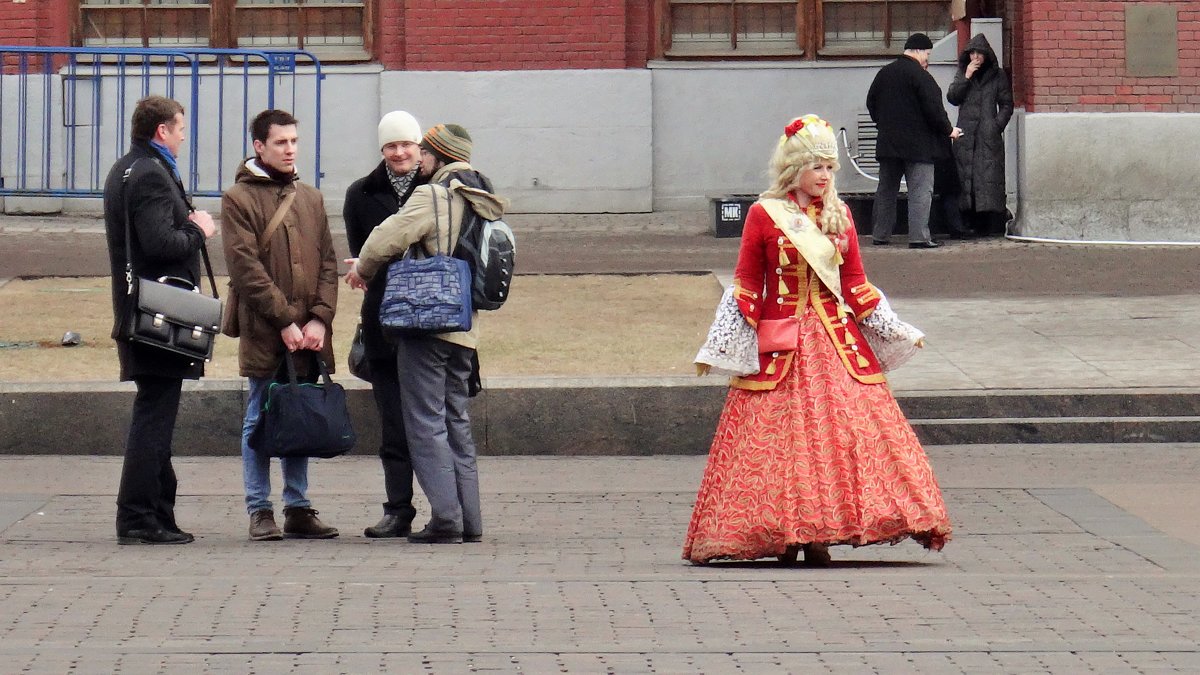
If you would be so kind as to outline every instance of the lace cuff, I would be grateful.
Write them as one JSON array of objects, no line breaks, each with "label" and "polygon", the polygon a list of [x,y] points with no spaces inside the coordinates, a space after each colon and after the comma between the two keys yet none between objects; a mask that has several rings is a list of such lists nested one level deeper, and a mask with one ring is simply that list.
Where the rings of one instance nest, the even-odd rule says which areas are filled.
[{"label": "lace cuff", "polygon": [[693,361],[699,366],[708,366],[719,373],[737,376],[747,376],[759,373],[759,356],[757,334],[743,316],[734,297],[734,289],[731,285],[725,291],[717,308],[714,320],[710,328],[705,342]]},{"label": "lace cuff", "polygon": [[924,333],[915,327],[901,320],[892,308],[881,290],[879,292],[879,301],[873,312],[859,323],[863,334],[872,350],[875,354],[884,372],[894,370],[908,361],[918,350],[917,342],[924,338]]}]

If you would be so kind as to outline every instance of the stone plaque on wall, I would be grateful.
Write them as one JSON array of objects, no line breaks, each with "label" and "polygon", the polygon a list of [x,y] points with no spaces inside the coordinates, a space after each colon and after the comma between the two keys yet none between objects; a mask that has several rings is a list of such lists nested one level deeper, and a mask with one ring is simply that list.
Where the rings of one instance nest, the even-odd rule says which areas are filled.
[{"label": "stone plaque on wall", "polygon": [[1134,3],[1126,5],[1126,53],[1127,73],[1131,76],[1178,76],[1178,9],[1175,5]]}]

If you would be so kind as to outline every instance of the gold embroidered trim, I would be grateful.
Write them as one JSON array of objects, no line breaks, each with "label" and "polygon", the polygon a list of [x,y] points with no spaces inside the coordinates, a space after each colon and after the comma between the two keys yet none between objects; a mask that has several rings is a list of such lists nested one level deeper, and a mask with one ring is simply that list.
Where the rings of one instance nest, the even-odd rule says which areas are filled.
[{"label": "gold embroidered trim", "polygon": [[730,386],[740,389],[756,391],[773,390],[790,370],[795,351],[784,353],[772,360],[768,367],[776,369],[774,373],[766,371],[762,373],[773,376],[768,380],[762,380],[747,378],[735,377],[731,379]]},{"label": "gold embroidered trim", "polygon": [[[859,312],[855,314],[855,318],[860,322],[874,312],[874,306],[881,297],[877,288],[867,281],[852,288],[851,292],[857,304],[862,308]],[[872,306],[867,307],[868,303]]]},{"label": "gold embroidered trim", "polygon": [[[810,301],[826,329],[848,373],[856,380],[865,384],[876,384],[886,382],[886,376],[881,372],[873,374],[860,373],[859,368],[865,369],[871,367],[871,362],[849,346],[855,338],[849,330],[846,324],[840,323],[845,314],[841,305],[837,305],[839,317],[830,316],[821,297],[821,286],[810,274],[809,285],[809,295]],[[839,328],[843,333],[846,339],[844,343],[839,339],[838,332]],[[850,353],[854,353],[855,359],[853,363],[850,359]]]}]

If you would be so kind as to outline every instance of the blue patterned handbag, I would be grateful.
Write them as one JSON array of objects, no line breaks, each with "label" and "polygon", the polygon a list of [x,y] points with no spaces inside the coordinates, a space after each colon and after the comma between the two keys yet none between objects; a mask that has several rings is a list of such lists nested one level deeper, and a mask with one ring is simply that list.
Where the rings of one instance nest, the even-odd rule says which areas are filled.
[{"label": "blue patterned handbag", "polygon": [[435,238],[439,249],[435,255],[419,259],[412,257],[414,246],[400,259],[390,264],[387,271],[385,290],[379,313],[381,327],[386,331],[401,334],[419,334],[470,331],[472,323],[472,309],[471,298],[472,280],[470,268],[467,262],[442,252],[440,246],[440,231],[436,195],[434,201]]}]

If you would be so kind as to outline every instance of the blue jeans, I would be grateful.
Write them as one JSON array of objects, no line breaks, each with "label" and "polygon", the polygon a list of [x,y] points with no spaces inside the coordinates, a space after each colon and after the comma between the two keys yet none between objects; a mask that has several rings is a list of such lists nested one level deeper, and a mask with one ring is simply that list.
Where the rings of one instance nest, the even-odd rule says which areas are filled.
[{"label": "blue jeans", "polygon": [[[248,377],[249,394],[246,413],[244,418],[241,447],[245,496],[248,513],[252,514],[258,510],[272,509],[270,475],[270,458],[258,455],[249,445],[250,434],[257,420],[269,386],[274,379]],[[308,457],[295,458],[281,458],[284,487],[282,495],[285,508],[297,507],[310,508],[312,503],[306,498]]]}]

